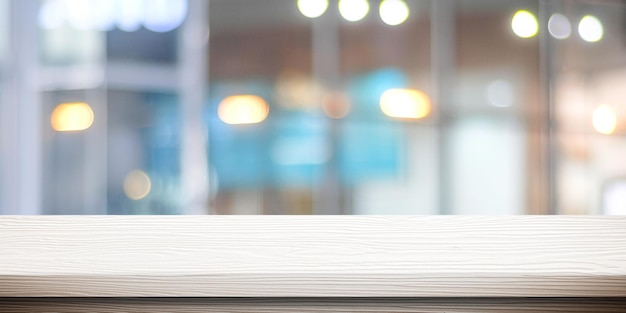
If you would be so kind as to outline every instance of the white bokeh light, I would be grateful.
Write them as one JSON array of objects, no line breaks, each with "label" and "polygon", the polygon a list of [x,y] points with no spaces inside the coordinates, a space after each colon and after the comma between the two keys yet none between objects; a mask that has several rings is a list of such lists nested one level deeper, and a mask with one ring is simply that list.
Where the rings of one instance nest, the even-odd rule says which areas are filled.
[{"label": "white bokeh light", "polygon": [[600,21],[597,17],[590,15],[585,15],[581,20],[578,26],[578,30],[580,37],[584,40],[588,42],[596,42],[601,40],[603,36],[604,32],[602,23]]},{"label": "white bokeh light", "polygon": [[116,9],[116,24],[119,29],[123,31],[130,32],[138,31],[141,27],[143,22],[143,14],[144,0],[125,0],[122,2],[116,1],[115,11]]},{"label": "white bokeh light", "polygon": [[419,90],[413,89],[398,89],[395,88],[384,91],[380,98],[380,107],[382,112],[386,115],[393,118],[408,119],[420,119],[428,116],[431,110],[431,103],[430,98],[426,94]]},{"label": "white bokeh light", "polygon": [[407,20],[409,16],[410,12],[409,8],[404,0],[383,0],[380,5],[379,10],[379,14],[384,23],[388,25],[393,26],[401,24]]},{"label": "white bokeh light", "polygon": [[188,7],[187,0],[46,0],[41,5],[38,18],[39,26],[43,29],[56,29],[68,25],[74,29],[87,31],[91,30],[106,31],[112,30],[116,26],[121,30],[131,32],[140,29],[142,25],[147,29],[156,32],[167,32],[175,29],[183,23],[186,16]]},{"label": "white bokeh light", "polygon": [[144,26],[148,29],[155,32],[167,32],[175,29],[183,23],[187,13],[187,1],[179,0],[151,0],[146,2],[150,4],[144,6]]},{"label": "white bokeh light", "polygon": [[297,6],[301,14],[309,18],[316,18],[324,14],[328,7],[328,0],[297,0]]},{"label": "white bokeh light", "polygon": [[338,7],[341,15],[346,21],[354,22],[362,20],[369,12],[370,6],[368,0],[339,0]]},{"label": "white bokeh light", "polygon": [[94,24],[95,15],[99,13],[94,11],[91,5],[92,4],[90,0],[64,0],[64,9],[66,13],[67,20],[72,27],[78,30],[94,30],[96,25]]},{"label": "white bokeh light", "polygon": [[46,29],[54,29],[62,27],[65,21],[65,12],[63,9],[63,5],[59,3],[63,0],[45,0],[42,4],[39,11],[38,16],[38,22],[41,28]]},{"label": "white bokeh light", "polygon": [[528,11],[522,10],[518,10],[514,15],[511,22],[511,26],[513,31],[518,37],[525,38],[529,38],[533,37],[538,34],[539,27],[538,22],[534,14]]},{"label": "white bokeh light", "polygon": [[513,105],[514,101],[514,89],[511,83],[505,80],[497,80],[490,82],[486,89],[486,95],[487,99],[492,106],[497,107],[509,107]]},{"label": "white bokeh light", "polygon": [[592,122],[593,126],[597,132],[601,134],[610,135],[614,133],[617,127],[617,116],[615,112],[612,107],[603,104],[597,107],[593,112],[592,118]]},{"label": "white bokeh light", "polygon": [[571,33],[571,26],[569,20],[564,15],[556,13],[558,14],[553,14],[550,18],[548,22],[548,30],[551,35],[555,38],[560,39],[564,39],[569,37]]},{"label": "white bokeh light", "polygon": [[92,12],[94,29],[101,31],[109,31],[115,28],[116,21],[116,17],[115,6],[108,4],[107,1],[95,0],[91,0],[90,4]]}]

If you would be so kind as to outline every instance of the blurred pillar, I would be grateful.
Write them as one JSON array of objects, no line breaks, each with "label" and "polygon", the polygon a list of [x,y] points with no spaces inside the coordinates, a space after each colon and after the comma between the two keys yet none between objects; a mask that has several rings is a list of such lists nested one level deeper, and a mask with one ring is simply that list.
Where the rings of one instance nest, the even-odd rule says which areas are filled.
[{"label": "blurred pillar", "polygon": [[179,33],[178,68],[179,90],[181,102],[181,179],[183,214],[206,214],[210,212],[208,205],[209,191],[209,173],[207,153],[208,143],[208,132],[204,122],[204,106],[207,80],[208,64],[208,37],[209,31],[208,22],[209,0],[188,0],[188,12],[186,20]]},{"label": "blurred pillar", "polygon": [[[337,10],[328,10],[325,14],[312,20],[312,72],[315,81],[320,82],[326,91],[339,91],[340,85],[340,48],[339,44],[340,18]],[[340,185],[339,178],[338,150],[339,146],[339,122],[334,119],[327,119],[328,127],[327,143],[332,153],[324,168],[320,185],[314,188],[313,209],[313,214],[319,215],[338,214],[349,214],[347,199],[349,193]],[[336,7],[337,1],[331,1],[329,7]],[[318,102],[323,101],[323,94],[319,96]]]},{"label": "blurred pillar", "polygon": [[450,166],[449,136],[450,112],[453,99],[452,95],[456,87],[454,72],[456,61],[455,44],[456,40],[455,0],[432,0],[431,5],[431,51],[432,93],[431,98],[438,111],[437,131],[438,145],[438,177],[439,181],[438,188],[438,199],[439,214],[452,214],[453,212],[450,189],[452,185],[449,180],[453,179],[449,170]]},{"label": "blurred pillar", "polygon": [[[84,167],[83,207],[80,214],[93,215],[98,215],[107,214],[108,208],[107,189],[108,163],[107,138],[108,128],[108,85],[104,81],[102,85],[91,90],[86,90],[84,96],[87,103],[91,106],[95,116],[95,120],[90,130],[84,133],[84,158],[85,162]],[[98,64],[99,66],[104,67],[104,64]],[[106,59],[101,61],[105,63]]]},{"label": "blurred pillar", "polygon": [[2,201],[3,214],[41,214],[41,127],[40,104],[38,92],[38,25],[37,21],[39,4],[39,0],[13,0],[9,2],[10,10],[10,49],[7,57],[9,61],[8,76],[4,86],[2,103],[3,107],[2,125],[2,149],[5,157],[1,167]]},{"label": "blurred pillar", "polygon": [[[558,214],[558,207],[556,191],[557,179],[557,163],[558,153],[557,140],[555,135],[556,127],[555,111],[552,91],[554,71],[554,63],[552,58],[554,47],[554,42],[551,38],[547,27],[540,27],[539,34],[539,73],[540,99],[539,103],[542,107],[541,113],[543,120],[541,132],[542,134],[542,154],[541,158],[543,161],[542,172],[544,175],[543,189],[545,193],[544,200],[544,209],[542,213],[547,214]],[[538,17],[539,19],[539,25],[548,25],[548,21],[554,10],[553,6],[555,1],[540,0],[539,5]]]}]

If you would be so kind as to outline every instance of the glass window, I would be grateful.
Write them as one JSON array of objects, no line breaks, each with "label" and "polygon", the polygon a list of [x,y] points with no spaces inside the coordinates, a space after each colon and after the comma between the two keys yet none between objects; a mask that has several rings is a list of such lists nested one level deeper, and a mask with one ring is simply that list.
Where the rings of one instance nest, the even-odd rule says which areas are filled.
[{"label": "glass window", "polygon": [[318,187],[324,178],[329,152],[327,121],[320,112],[318,99],[322,96],[320,82],[313,77],[312,60],[312,29],[310,20],[298,13],[295,2],[280,0],[257,2],[242,0],[224,0],[210,2],[210,31],[209,98],[207,110],[207,122],[209,130],[209,157],[216,193],[211,204],[216,213],[233,214],[312,214],[319,197]]},{"label": "glass window", "polygon": [[[555,121],[558,132],[558,137],[555,143],[557,150],[554,157],[557,161],[555,169],[558,188],[557,205],[561,214],[595,214],[623,212],[624,206],[615,200],[619,197],[619,179],[624,176],[626,169],[621,160],[625,156],[623,133],[625,109],[621,88],[626,78],[626,68],[624,62],[624,24],[623,5],[576,2],[562,4],[551,9],[556,14],[561,14],[562,23],[569,22],[571,26],[571,36],[562,40],[555,40],[551,47],[553,58],[550,70],[554,78],[554,89]],[[555,15],[552,15],[553,23],[556,27]]]},{"label": "glass window", "polygon": [[178,76],[179,31],[187,14],[187,0],[165,0],[149,4],[144,1],[74,1],[46,0],[41,2],[38,13],[40,48],[42,120],[43,201],[42,214],[182,214],[180,159],[181,149],[181,122]]},{"label": "glass window", "polygon": [[[624,139],[626,109],[620,88],[626,81],[623,2],[499,0],[208,0],[109,0],[0,0],[0,175],[0,203],[11,203],[22,213],[71,214],[623,214],[622,181],[626,175]],[[19,185],[6,177],[19,177]]]}]

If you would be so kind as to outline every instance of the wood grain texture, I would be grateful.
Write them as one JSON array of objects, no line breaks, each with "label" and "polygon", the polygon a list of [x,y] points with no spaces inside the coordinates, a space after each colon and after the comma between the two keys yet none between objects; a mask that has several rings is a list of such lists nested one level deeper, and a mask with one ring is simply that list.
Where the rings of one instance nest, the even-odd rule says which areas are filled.
[{"label": "wood grain texture", "polygon": [[251,299],[173,298],[83,298],[79,299],[49,298],[15,298],[11,299],[0,299],[0,312],[25,313],[44,313],[53,312],[76,313],[96,312],[105,313],[130,312],[137,313],[201,313],[347,313],[388,312],[405,313],[412,312],[435,313],[578,313],[622,313],[626,312],[626,298],[605,298],[601,299],[575,298],[556,299],[550,298],[532,298],[528,299],[510,298],[472,298],[396,299],[386,298],[382,299],[362,298],[341,299],[333,298],[287,298]]},{"label": "wood grain texture", "polygon": [[557,217],[551,216],[487,217],[433,216],[429,217],[274,216],[35,216],[31,217],[0,217],[0,296],[11,297],[626,297],[626,217]]}]

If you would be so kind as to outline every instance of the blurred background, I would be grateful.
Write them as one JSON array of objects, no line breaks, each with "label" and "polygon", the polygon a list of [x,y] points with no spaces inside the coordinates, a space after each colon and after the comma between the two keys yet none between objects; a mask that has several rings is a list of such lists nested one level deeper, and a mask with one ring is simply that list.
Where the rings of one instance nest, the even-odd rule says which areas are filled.
[{"label": "blurred background", "polygon": [[0,0],[0,214],[553,214],[626,214],[626,1],[538,0],[23,0]]}]

